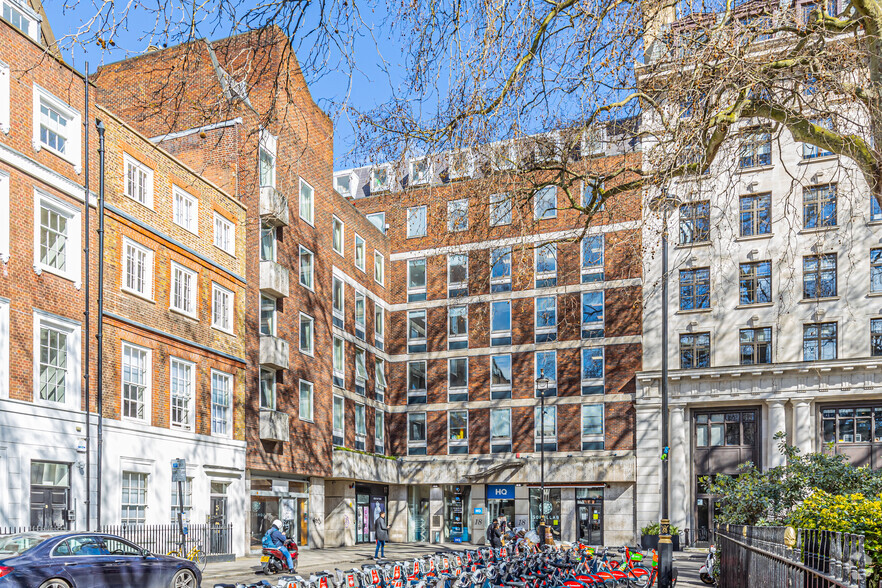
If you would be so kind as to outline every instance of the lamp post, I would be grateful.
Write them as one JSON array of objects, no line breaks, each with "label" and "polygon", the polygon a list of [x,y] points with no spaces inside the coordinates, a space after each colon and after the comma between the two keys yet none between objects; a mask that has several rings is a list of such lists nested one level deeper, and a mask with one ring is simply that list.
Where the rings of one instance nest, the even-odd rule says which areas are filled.
[{"label": "lamp post", "polygon": [[[540,395],[540,482],[541,486],[539,510],[540,517],[540,521],[544,521],[544,514],[546,500],[545,481],[544,454],[544,444],[545,430],[544,426],[545,418],[545,397],[549,384],[549,379],[544,377],[544,368],[540,372],[540,376],[536,381],[536,388]],[[548,534],[548,529],[547,525],[543,525],[543,530],[546,535]],[[545,537],[541,538],[545,541]]]},{"label": "lamp post", "polygon": [[662,254],[661,311],[661,380],[660,384],[661,406],[661,443],[662,447],[661,462],[661,515],[659,535],[659,588],[673,588],[673,545],[671,541],[669,511],[669,470],[668,466],[669,448],[668,383],[668,228],[669,215],[672,209],[680,205],[680,200],[664,191],[659,196],[650,201],[651,208],[662,213],[661,254]]}]

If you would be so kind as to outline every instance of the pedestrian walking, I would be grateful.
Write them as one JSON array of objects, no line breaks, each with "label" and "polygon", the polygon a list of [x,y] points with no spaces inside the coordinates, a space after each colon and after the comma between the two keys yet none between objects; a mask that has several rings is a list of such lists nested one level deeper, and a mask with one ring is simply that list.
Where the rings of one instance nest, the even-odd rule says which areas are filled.
[{"label": "pedestrian walking", "polygon": [[374,523],[375,533],[376,538],[375,559],[379,557],[385,558],[384,548],[386,543],[389,539],[388,528],[385,517],[385,512],[381,511]]},{"label": "pedestrian walking", "polygon": [[500,529],[499,525],[498,520],[494,519],[491,523],[487,531],[487,539],[490,544],[491,548],[496,549],[501,548],[501,538]]}]

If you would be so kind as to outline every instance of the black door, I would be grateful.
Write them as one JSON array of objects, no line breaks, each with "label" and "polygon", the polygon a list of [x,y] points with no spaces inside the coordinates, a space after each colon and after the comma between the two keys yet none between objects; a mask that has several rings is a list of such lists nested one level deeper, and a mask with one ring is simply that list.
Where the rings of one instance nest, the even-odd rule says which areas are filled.
[{"label": "black door", "polygon": [[69,489],[51,486],[31,486],[30,523],[31,527],[41,529],[64,530],[69,529],[69,523],[66,516],[69,505]]},{"label": "black door", "polygon": [[705,547],[709,545],[712,540],[712,533],[714,526],[714,519],[715,501],[713,497],[708,495],[698,495],[696,502],[696,537],[695,535],[696,546]]},{"label": "black door", "polygon": [[227,498],[224,496],[212,496],[210,505],[211,509],[210,522],[211,526],[210,549],[210,553],[215,554],[223,554],[228,553],[227,520],[226,514],[227,508]]}]

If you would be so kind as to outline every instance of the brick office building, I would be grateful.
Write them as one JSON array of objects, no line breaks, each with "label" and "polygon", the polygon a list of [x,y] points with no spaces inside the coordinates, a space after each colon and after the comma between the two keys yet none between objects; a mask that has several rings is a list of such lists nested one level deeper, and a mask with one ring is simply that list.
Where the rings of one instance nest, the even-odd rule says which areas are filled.
[{"label": "brick office building", "polygon": [[[540,443],[545,443],[550,523],[558,537],[610,543],[633,540],[635,504],[634,374],[641,368],[640,196],[629,192],[610,200],[585,229],[584,217],[568,206],[563,190],[544,187],[528,201],[523,198],[531,190],[524,178],[490,166],[481,154],[455,160],[446,155],[337,172],[334,185],[379,227],[386,229],[390,240],[390,326],[384,358],[389,364],[388,418],[390,425],[390,454],[404,456],[396,468],[374,471],[395,480],[407,517],[400,516],[402,539],[482,541],[488,519],[503,513],[517,525],[534,528],[539,519]],[[569,154],[573,163],[601,176],[617,165],[639,162],[639,155],[613,128],[603,144]],[[537,378],[547,377],[545,437],[541,438]],[[366,469],[353,467],[353,477]]]},{"label": "brick office building", "polygon": [[[376,417],[377,404],[366,400],[365,387],[375,379],[376,320],[385,325],[385,282],[383,267],[388,255],[388,240],[332,188],[333,141],[331,120],[314,104],[287,41],[278,29],[269,29],[210,43],[202,41],[151,53],[101,68],[94,78],[103,103],[247,206],[245,249],[245,354],[248,362],[245,411],[251,547],[258,550],[262,534],[275,518],[281,518],[300,545],[335,545],[335,522],[325,529],[325,515],[344,501],[342,486],[324,485],[332,473],[334,432],[347,436],[350,446],[371,450],[385,438],[382,416]],[[332,380],[348,381],[352,397],[334,399]],[[350,326],[351,337],[332,337],[332,320]],[[333,313],[332,290],[337,286],[341,308]],[[338,244],[333,243],[335,226],[339,228]],[[333,427],[332,421],[353,423]]]}]

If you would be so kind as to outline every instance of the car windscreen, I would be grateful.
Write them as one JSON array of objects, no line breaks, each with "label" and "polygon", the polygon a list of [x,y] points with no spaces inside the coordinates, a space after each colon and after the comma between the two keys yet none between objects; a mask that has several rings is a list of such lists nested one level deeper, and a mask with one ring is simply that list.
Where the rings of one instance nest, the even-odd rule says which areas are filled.
[{"label": "car windscreen", "polygon": [[28,534],[20,534],[0,537],[0,559],[5,558],[18,556],[38,545],[44,541],[52,537],[52,535]]}]

